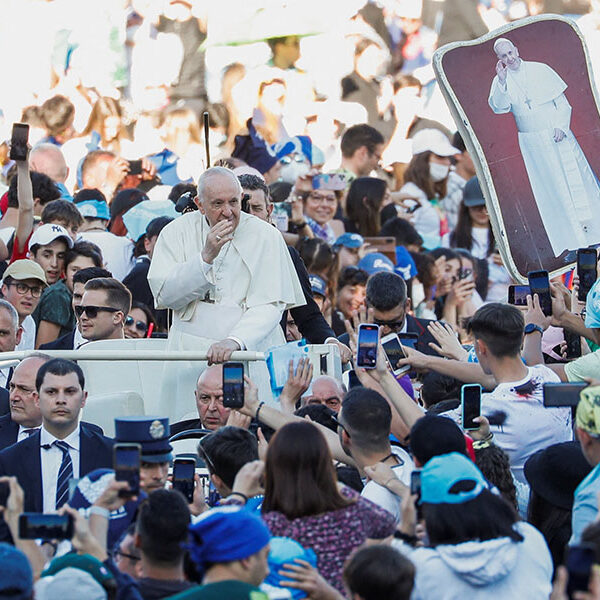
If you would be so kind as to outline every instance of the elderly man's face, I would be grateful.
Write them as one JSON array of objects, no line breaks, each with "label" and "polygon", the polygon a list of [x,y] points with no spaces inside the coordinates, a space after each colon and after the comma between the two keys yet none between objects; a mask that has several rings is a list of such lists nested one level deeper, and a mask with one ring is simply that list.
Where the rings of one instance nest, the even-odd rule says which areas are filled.
[{"label": "elderly man's face", "polygon": [[496,53],[499,60],[508,68],[512,70],[515,70],[519,68],[520,62],[519,53],[517,48],[513,45],[509,43],[502,43],[498,45]]},{"label": "elderly man's face", "polygon": [[230,413],[230,409],[223,406],[223,375],[221,366],[214,366],[206,370],[199,379],[195,393],[198,412],[203,428],[215,431],[226,425]]},{"label": "elderly man's face", "polygon": [[328,376],[324,376],[314,380],[312,387],[312,395],[303,401],[303,405],[314,404],[323,404],[332,410],[337,413],[340,410],[343,398],[343,391],[337,381]]},{"label": "elderly man's face", "polygon": [[217,174],[212,176],[205,184],[203,198],[197,199],[197,204],[200,210],[206,217],[211,228],[220,221],[227,221],[231,222],[235,230],[239,222],[241,207],[241,189],[236,183],[234,176],[230,177],[226,175]]}]

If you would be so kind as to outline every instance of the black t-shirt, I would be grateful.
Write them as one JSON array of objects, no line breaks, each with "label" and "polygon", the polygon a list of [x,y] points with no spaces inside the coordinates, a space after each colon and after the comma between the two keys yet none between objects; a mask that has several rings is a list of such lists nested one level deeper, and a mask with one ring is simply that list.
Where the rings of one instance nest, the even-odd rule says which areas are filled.
[{"label": "black t-shirt", "polygon": [[144,600],[162,600],[163,598],[167,598],[173,595],[187,590],[195,585],[187,581],[161,580],[150,578],[142,578],[138,580],[140,592]]}]

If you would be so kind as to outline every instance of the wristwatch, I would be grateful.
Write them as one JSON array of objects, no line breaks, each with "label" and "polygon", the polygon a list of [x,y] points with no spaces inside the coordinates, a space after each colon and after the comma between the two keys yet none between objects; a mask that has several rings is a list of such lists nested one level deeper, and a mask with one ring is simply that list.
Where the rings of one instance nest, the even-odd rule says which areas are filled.
[{"label": "wristwatch", "polygon": [[538,332],[542,335],[544,333],[542,328],[538,325],[531,323],[525,326],[524,330],[524,334],[527,335],[537,331]]}]

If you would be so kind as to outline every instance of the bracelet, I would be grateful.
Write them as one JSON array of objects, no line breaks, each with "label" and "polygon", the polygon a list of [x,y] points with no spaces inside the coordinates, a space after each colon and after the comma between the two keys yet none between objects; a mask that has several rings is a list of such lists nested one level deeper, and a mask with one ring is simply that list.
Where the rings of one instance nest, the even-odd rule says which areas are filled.
[{"label": "bracelet", "polygon": [[398,478],[394,476],[392,477],[390,477],[383,485],[383,487],[388,488],[388,484],[392,481],[398,481]]},{"label": "bracelet", "polygon": [[234,490],[228,497],[228,498],[235,495],[241,497],[243,500],[245,505],[248,501],[248,497],[244,494],[240,492],[235,492]]},{"label": "bracelet", "polygon": [[89,508],[88,512],[89,516],[94,514],[105,518],[108,520],[110,517],[110,511],[107,509],[103,507],[93,505]]},{"label": "bracelet", "polygon": [[406,534],[398,530],[396,530],[393,535],[394,539],[399,539],[411,546],[415,547],[418,541],[419,541],[417,535],[412,535]]},{"label": "bracelet", "polygon": [[260,402],[255,415],[255,420],[258,421],[259,421],[259,414],[262,408],[265,404],[265,401],[262,401]]}]

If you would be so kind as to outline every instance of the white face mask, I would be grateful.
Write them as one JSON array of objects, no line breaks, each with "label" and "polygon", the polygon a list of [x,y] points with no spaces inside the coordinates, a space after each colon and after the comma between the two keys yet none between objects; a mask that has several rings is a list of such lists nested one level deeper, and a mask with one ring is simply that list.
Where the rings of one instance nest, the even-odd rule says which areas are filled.
[{"label": "white face mask", "polygon": [[307,175],[310,170],[310,166],[305,162],[300,162],[292,161],[287,164],[283,164],[281,170],[281,180],[289,183],[294,184],[298,178]]},{"label": "white face mask", "polygon": [[450,168],[449,165],[445,165],[437,163],[429,163],[429,170],[431,178],[434,182],[438,182],[444,180],[448,176]]}]

